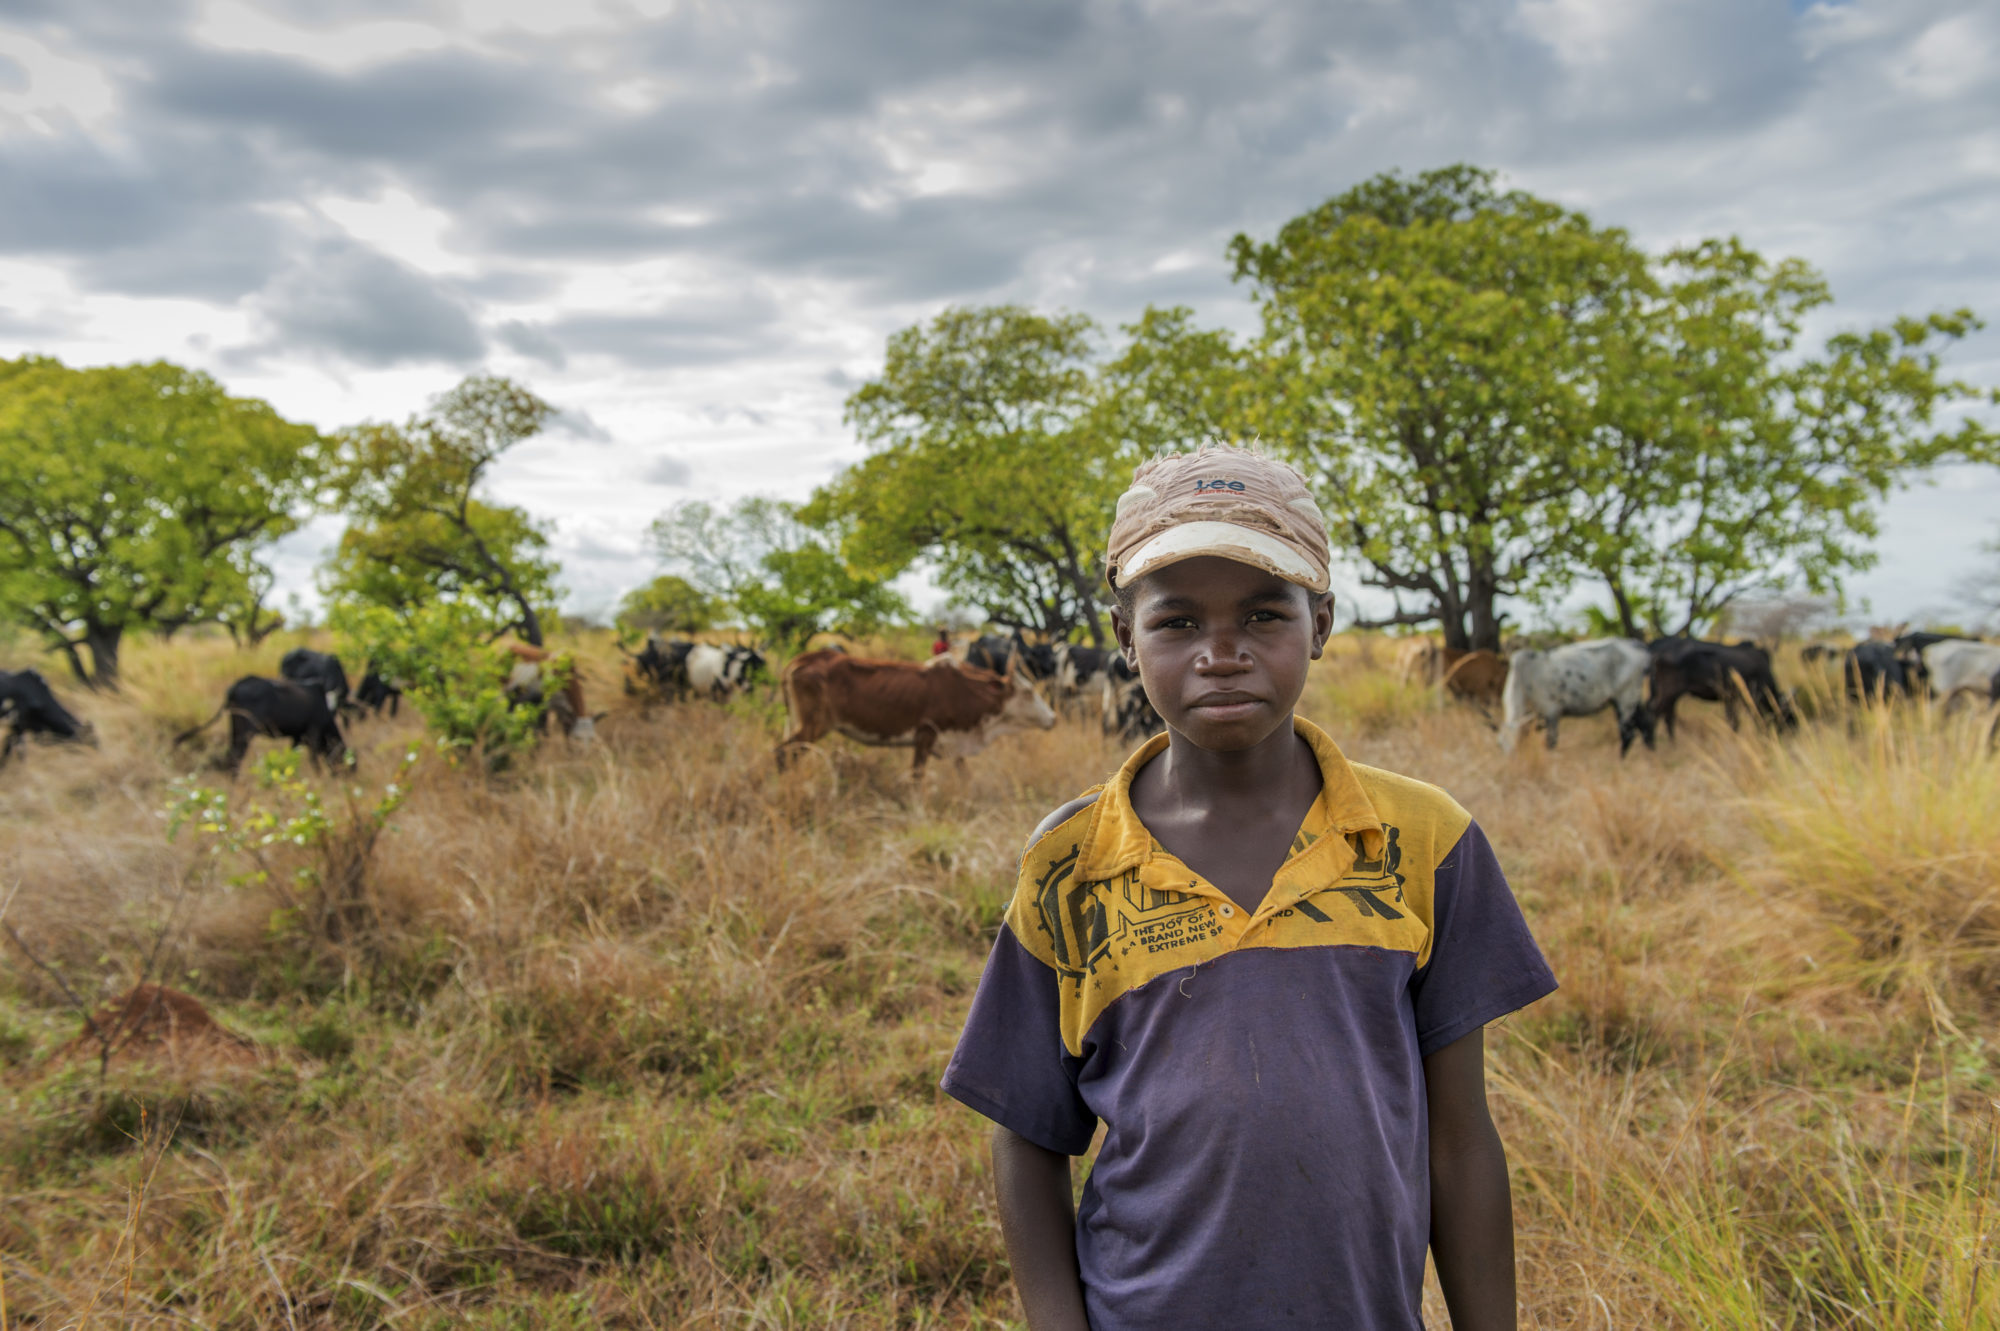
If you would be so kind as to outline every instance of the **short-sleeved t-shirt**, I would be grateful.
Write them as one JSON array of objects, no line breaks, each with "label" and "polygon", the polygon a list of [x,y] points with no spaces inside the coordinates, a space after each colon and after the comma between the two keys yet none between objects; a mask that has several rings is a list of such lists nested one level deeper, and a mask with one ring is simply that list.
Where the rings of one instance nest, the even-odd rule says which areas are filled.
[{"label": "short-sleeved t-shirt", "polygon": [[1032,843],[942,1088],[952,1096],[1046,1149],[1075,1156],[1088,1150],[1100,1121],[1106,1131],[1078,1210],[1076,1243],[1087,1309],[1094,1331],[1235,1327],[1418,1328],[1430,1216],[1424,1057],[1556,988],[1484,836],[1452,798],[1428,784],[1349,763],[1328,736],[1302,719],[1295,725],[1320,762],[1323,786],[1259,909],[1249,913],[1155,842],[1130,805],[1131,778],[1167,745],[1164,735],[1141,747],[1089,805]]}]

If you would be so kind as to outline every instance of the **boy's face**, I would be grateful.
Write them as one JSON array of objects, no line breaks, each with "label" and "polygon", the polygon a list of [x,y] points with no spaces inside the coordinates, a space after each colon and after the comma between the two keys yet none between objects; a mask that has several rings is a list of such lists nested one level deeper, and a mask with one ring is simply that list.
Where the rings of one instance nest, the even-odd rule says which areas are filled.
[{"label": "boy's face", "polygon": [[1138,579],[1129,621],[1121,611],[1113,610],[1113,625],[1127,660],[1140,674],[1149,699],[1168,726],[1204,749],[1229,752],[1253,747],[1288,722],[1304,686],[1309,661],[1318,658],[1331,628],[1331,601],[1256,567],[1205,555],[1176,563]]}]

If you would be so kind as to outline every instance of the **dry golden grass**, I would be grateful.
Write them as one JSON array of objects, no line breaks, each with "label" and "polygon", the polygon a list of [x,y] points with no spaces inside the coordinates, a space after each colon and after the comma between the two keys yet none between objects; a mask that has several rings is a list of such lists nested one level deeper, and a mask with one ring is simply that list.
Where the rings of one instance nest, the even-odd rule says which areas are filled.
[{"label": "dry golden grass", "polygon": [[[149,975],[192,991],[264,1052],[257,1060],[93,1061],[54,1056],[79,1028],[53,981],[0,944],[0,1326],[999,1327],[1016,1317],[990,1199],[982,1122],[935,1091],[1030,825],[1120,757],[1085,725],[1017,737],[913,787],[904,756],[835,744],[780,776],[769,761],[777,723],[769,701],[643,709],[619,695],[616,652],[603,636],[580,644],[594,707],[614,707],[592,749],[552,742],[518,770],[491,781],[427,755],[367,867],[367,929],[331,942],[274,913],[270,888],[226,885],[195,835],[166,836],[170,785],[200,758],[167,740],[206,715],[237,674],[270,670],[290,639],[246,657],[215,641],[133,645],[125,696],[75,699],[103,737],[99,750],[34,749],[0,777],[0,893],[10,923],[91,1002]],[[1306,706],[1355,757],[1440,783],[1476,813],[1498,848],[1564,988],[1491,1036],[1494,1100],[1515,1168],[1524,1325],[1547,1327],[1962,1327],[2000,1324],[1993,1213],[2000,959],[2000,771],[1972,717],[1828,718],[1785,740],[1732,733],[1697,713],[1675,744],[1619,762],[1609,717],[1565,726],[1561,750],[1500,755],[1482,718],[1392,679],[1389,646],[1344,639],[1318,670]],[[409,717],[358,726],[359,778],[314,778],[339,818],[349,783],[371,800],[417,732]],[[232,798],[261,797],[247,772]]]}]

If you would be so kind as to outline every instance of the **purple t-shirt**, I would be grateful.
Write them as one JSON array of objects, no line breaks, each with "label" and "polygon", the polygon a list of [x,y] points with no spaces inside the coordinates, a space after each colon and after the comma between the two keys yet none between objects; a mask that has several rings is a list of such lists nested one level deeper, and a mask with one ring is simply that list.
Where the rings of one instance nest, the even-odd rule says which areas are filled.
[{"label": "purple t-shirt", "polygon": [[1106,1131],[1077,1215],[1077,1252],[1093,1331],[1224,1327],[1417,1328],[1430,1221],[1424,1057],[1556,988],[1483,834],[1446,794],[1419,782],[1348,763],[1326,735],[1301,720],[1297,729],[1319,756],[1324,787],[1260,909],[1248,913],[1154,842],[1130,807],[1130,778],[1166,745],[1163,735],[1139,750],[1094,802],[1032,844],[943,1087],[952,1096],[1032,1141],[1062,1154],[1085,1154],[1101,1121]]}]

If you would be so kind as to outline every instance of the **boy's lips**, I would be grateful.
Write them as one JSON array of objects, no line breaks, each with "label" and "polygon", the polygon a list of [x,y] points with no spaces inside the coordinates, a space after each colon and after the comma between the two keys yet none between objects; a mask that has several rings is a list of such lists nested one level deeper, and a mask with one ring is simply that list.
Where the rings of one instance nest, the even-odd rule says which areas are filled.
[{"label": "boy's lips", "polygon": [[1196,699],[1189,704],[1189,710],[1199,712],[1208,719],[1226,720],[1247,714],[1261,704],[1263,700],[1253,695],[1232,692],[1208,694]]}]

